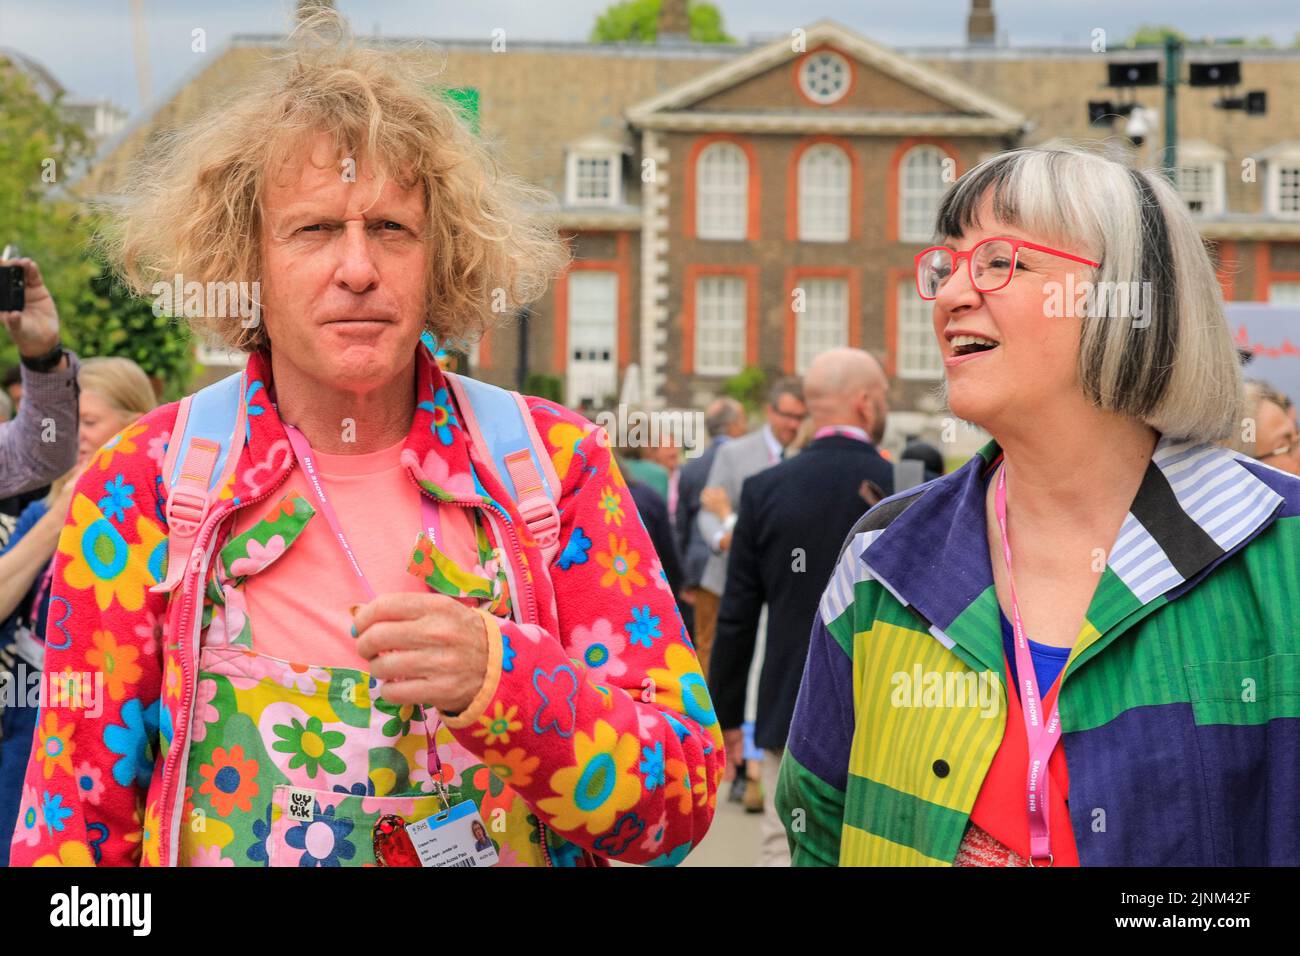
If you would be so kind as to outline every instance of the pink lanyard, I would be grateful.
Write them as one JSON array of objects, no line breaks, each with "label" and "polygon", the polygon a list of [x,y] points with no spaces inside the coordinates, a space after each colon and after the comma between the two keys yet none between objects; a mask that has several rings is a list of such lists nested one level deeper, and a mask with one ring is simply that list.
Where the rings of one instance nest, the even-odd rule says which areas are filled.
[{"label": "pink lanyard", "polygon": [[995,509],[1000,531],[1010,591],[1015,654],[1029,754],[1027,781],[1027,801],[1030,831],[1030,861],[1046,858],[1050,866],[1052,862],[1049,815],[1049,776],[1047,768],[1052,753],[1060,738],[1059,708],[1055,688],[1059,688],[1059,680],[1049,692],[1051,706],[1044,726],[1042,710],[1045,701],[1040,698],[1038,684],[1025,630],[1018,606],[1012,573],[1012,560],[1007,524],[1005,464],[1000,470],[995,495]]},{"label": "pink lanyard", "polygon": [[[316,467],[310,444],[297,428],[286,424],[285,429],[294,452],[318,500],[321,511],[369,599],[374,600],[377,595],[361,568],[340,524],[337,514],[330,503]],[[422,708],[425,714],[428,756],[435,793],[449,806],[449,801],[442,784],[442,765],[437,750],[435,736],[440,721],[435,716],[431,726],[428,717],[428,708]],[[420,493],[423,523],[434,543],[439,542],[441,527],[437,507],[424,494]]]},{"label": "pink lanyard", "polygon": [[[296,456],[319,502],[321,511],[369,599],[373,600],[377,596],[361,569],[354,553],[347,540],[336,513],[330,503],[316,467],[310,444],[297,428],[286,424],[285,429]],[[437,507],[421,492],[421,512],[424,525],[434,545],[441,542],[441,525]]]},{"label": "pink lanyard", "polygon": [[830,436],[839,436],[849,438],[870,444],[869,438],[861,430],[845,426],[828,425],[818,429],[813,436],[813,441]]}]

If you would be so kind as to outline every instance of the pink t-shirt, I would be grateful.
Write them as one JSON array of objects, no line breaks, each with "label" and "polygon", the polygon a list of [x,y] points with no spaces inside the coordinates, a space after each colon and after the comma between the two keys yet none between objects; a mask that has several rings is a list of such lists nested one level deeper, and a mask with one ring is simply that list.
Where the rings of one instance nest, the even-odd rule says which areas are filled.
[{"label": "pink t-shirt", "polygon": [[[262,518],[281,497],[298,492],[317,511],[297,539],[275,563],[247,579],[243,587],[256,652],[303,664],[368,670],[367,662],[356,652],[349,607],[370,600],[330,528],[319,501],[299,465],[268,503],[239,512],[234,534],[241,534]],[[362,455],[313,454],[318,474],[359,565],[376,594],[395,592],[429,592],[427,584],[407,571],[422,521],[419,490],[400,462],[403,441],[386,449]],[[469,510],[455,505],[439,505],[440,538],[446,552],[464,566],[472,568],[476,552]]]}]

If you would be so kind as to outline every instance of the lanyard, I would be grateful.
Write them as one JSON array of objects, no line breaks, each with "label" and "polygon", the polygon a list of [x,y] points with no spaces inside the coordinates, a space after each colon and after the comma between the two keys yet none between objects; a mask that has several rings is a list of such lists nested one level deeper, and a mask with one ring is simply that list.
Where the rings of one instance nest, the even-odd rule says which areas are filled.
[{"label": "lanyard", "polygon": [[[285,428],[294,452],[319,502],[321,511],[367,596],[371,601],[377,596],[361,568],[343,530],[322,483],[317,469],[310,444],[297,428],[286,424]],[[434,544],[439,545],[442,539],[440,518],[437,507],[422,492],[420,495],[422,522]]]},{"label": "lanyard", "polygon": [[838,436],[850,438],[870,445],[870,440],[863,430],[849,426],[828,425],[818,429],[813,436],[813,441],[830,436]]},{"label": "lanyard", "polygon": [[1049,782],[1048,763],[1060,736],[1060,727],[1058,701],[1059,681],[1046,693],[1050,701],[1045,725],[1043,721],[1043,711],[1049,700],[1040,698],[1038,684],[1016,596],[1012,571],[1012,558],[1007,527],[1005,463],[1000,471],[995,494],[995,510],[999,527],[1008,577],[1014,633],[1014,646],[1029,755],[1027,778],[1027,799],[1030,833],[1030,861],[1046,858],[1051,865],[1049,809]]},{"label": "lanyard", "polygon": [[[361,568],[343,530],[318,473],[310,444],[297,428],[286,424],[285,429],[294,452],[318,500],[321,511],[369,599],[374,600],[377,595]],[[441,798],[445,806],[450,805],[442,780],[442,764],[438,754],[435,736],[439,725],[437,716],[430,723],[427,706],[424,710],[427,739],[428,767],[433,783],[434,794]],[[437,506],[420,492],[422,522],[435,545],[441,540],[441,527]]]}]

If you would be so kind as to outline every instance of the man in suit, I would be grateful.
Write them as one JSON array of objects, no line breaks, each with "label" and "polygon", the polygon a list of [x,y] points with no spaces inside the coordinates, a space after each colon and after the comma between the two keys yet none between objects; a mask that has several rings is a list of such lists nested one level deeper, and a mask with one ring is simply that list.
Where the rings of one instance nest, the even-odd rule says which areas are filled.
[{"label": "man in suit", "polygon": [[[766,422],[761,428],[727,443],[716,455],[700,498],[701,506],[696,519],[696,526],[709,552],[696,593],[695,616],[700,642],[711,649],[714,637],[719,606],[726,582],[729,549],[737,516],[733,511],[740,499],[741,487],[746,479],[780,461],[794,440],[806,415],[801,382],[796,377],[778,380],[771,388],[765,410]],[[757,761],[751,761],[749,765],[740,762],[727,773],[730,780],[737,766],[745,771],[739,777],[745,783],[733,783],[732,799],[742,798],[749,812],[762,812],[763,806]]]},{"label": "man in suit", "polygon": [[[773,794],[804,666],[812,622],[845,535],[868,506],[867,481],[888,494],[893,492],[893,467],[878,453],[870,436],[882,433],[888,383],[880,365],[863,350],[840,348],[820,354],[805,375],[805,396],[814,431],[812,440],[802,452],[744,481],[715,637],[709,685],[729,756],[743,752],[742,724],[761,608],[768,604],[766,647],[759,677],[754,742],[763,750],[762,777],[764,789]],[[789,865],[789,855],[784,828],[769,800],[763,826],[762,865]]]},{"label": "man in suit", "polygon": [[705,410],[705,425],[711,440],[709,446],[696,458],[687,460],[679,471],[676,507],[673,517],[679,552],[682,557],[682,591],[683,611],[703,672],[707,677],[709,655],[714,621],[710,619],[707,635],[700,632],[694,613],[704,567],[710,552],[696,525],[696,519],[700,509],[699,498],[719,449],[728,441],[744,435],[747,425],[744,408],[737,400],[725,397],[714,400]]},{"label": "man in suit", "polygon": [[702,495],[712,494],[722,505],[711,510],[705,497],[696,518],[697,529],[709,552],[701,577],[696,606],[697,630],[711,645],[720,600],[725,588],[729,550],[737,517],[732,510],[740,498],[741,486],[746,479],[781,460],[786,446],[791,444],[806,413],[801,384],[798,379],[788,378],[776,382],[770,390],[765,410],[766,422],[761,428],[726,443],[717,453],[711,465]]}]

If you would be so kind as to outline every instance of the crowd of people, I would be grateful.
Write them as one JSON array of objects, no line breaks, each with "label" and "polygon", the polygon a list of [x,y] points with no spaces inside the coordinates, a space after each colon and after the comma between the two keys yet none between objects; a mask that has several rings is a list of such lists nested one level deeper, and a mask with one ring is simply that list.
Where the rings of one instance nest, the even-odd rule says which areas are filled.
[{"label": "crowd of people", "polygon": [[[264,290],[261,324],[197,324],[249,358],[240,375],[163,406],[147,374],[126,358],[77,358],[59,342],[57,309],[29,259],[25,311],[2,316],[20,354],[15,418],[0,425],[0,671],[40,681],[40,710],[10,694],[0,716],[0,859],[18,865],[413,866],[430,853],[458,865],[676,865],[705,837],[722,791],[762,817],[760,858],[765,865],[1293,864],[1300,861],[1295,613],[1300,460],[1293,403],[1261,382],[1243,383],[1208,257],[1179,197],[1165,181],[1082,150],[1042,148],[1001,153],[960,178],[942,201],[934,246],[916,257],[917,295],[932,302],[950,409],[994,439],[951,473],[939,448],[913,441],[895,457],[883,450],[891,383],[867,351],[836,347],[770,388],[753,427],[743,404],[721,396],[702,410],[711,442],[689,460],[678,443],[620,448],[577,412],[445,371],[421,339],[471,334],[491,319],[495,288],[527,301],[564,265],[564,245],[536,214],[531,189],[498,171],[455,114],[375,53],[344,49],[310,57],[162,154],[120,208],[115,249],[126,281],[143,291],[157,274],[257,274]],[[1042,287],[1070,273],[1081,281],[1154,281],[1156,310],[1145,325],[1106,315],[1045,320]],[[412,824],[468,816],[461,844],[447,831]],[[358,157],[356,178],[336,175],[338,156]]]}]

